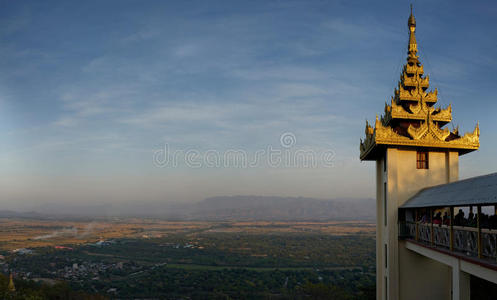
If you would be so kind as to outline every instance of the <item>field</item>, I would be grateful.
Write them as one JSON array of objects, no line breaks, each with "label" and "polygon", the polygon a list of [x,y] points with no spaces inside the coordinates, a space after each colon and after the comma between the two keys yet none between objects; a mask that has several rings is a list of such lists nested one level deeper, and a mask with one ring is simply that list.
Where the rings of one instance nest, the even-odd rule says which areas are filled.
[{"label": "field", "polygon": [[360,234],[370,235],[375,233],[375,224],[362,221],[349,221],[339,222],[335,221],[325,222],[269,222],[265,221],[243,222],[213,222],[191,221],[169,221],[149,219],[122,219],[82,221],[13,219],[0,218],[0,250],[11,250],[19,248],[26,248],[52,246],[63,244],[77,245],[102,240],[126,237],[131,238],[157,238],[180,233],[190,237],[203,233],[235,233],[258,234],[293,233],[316,233],[340,236]]},{"label": "field", "polygon": [[335,295],[337,299],[367,299],[368,292],[375,283],[374,224],[360,221],[351,222],[228,222],[170,221],[147,219],[77,220],[28,220],[0,219],[0,254],[4,254],[3,271],[14,270],[19,278],[41,282],[67,282],[73,289],[105,296],[122,298],[149,297],[160,299],[250,298],[297,299],[321,295]]}]

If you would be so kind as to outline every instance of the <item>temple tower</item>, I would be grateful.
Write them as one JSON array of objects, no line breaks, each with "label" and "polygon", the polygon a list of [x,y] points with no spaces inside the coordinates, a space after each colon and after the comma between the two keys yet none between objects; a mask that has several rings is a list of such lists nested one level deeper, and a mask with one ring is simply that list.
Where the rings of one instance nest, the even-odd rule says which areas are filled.
[{"label": "temple tower", "polygon": [[[384,114],[375,120],[374,127],[366,121],[365,140],[360,142],[360,160],[376,161],[377,213],[376,254],[377,300],[416,299],[451,299],[451,284],[450,269],[433,261],[418,257],[405,248],[403,241],[398,239],[398,208],[408,199],[425,187],[452,182],[458,180],[458,156],[479,149],[479,128],[478,123],[473,131],[460,136],[458,128],[451,131],[443,127],[452,120],[451,105],[444,108],[436,107],[437,99],[437,89],[429,91],[429,77],[425,76],[423,67],[417,54],[418,48],[415,35],[416,22],[411,9],[411,13],[408,19],[409,36],[407,61],[403,68],[398,85],[389,104],[385,104]],[[447,289],[439,289],[440,285],[448,285]]]},{"label": "temple tower", "polygon": [[13,274],[11,273],[10,272],[8,287],[8,291],[12,293],[16,291],[13,278]]}]

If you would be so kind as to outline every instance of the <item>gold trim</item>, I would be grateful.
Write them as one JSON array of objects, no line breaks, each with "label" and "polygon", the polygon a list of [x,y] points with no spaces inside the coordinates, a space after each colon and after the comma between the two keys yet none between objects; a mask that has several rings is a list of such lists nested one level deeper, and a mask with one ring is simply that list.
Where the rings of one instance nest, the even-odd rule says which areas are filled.
[{"label": "gold trim", "polygon": [[403,106],[398,104],[393,100],[390,105],[386,104],[385,111],[385,117],[383,117],[386,125],[393,119],[421,120],[425,120],[427,114],[429,110],[433,121],[440,122],[448,123],[452,121],[452,109],[450,104],[445,109],[439,108],[434,108],[429,106],[424,103],[410,104],[409,107],[410,112],[405,110]]},{"label": "gold trim", "polygon": [[423,75],[424,73],[424,69],[423,65],[418,66],[418,65],[415,64],[411,66],[409,65],[407,65],[404,67],[404,71],[409,74],[418,75]]},{"label": "gold trim", "polygon": [[419,87],[428,88],[429,86],[429,76],[424,77],[426,78],[415,76],[409,77],[406,72],[404,72],[401,77],[401,83],[405,86],[415,87]]}]

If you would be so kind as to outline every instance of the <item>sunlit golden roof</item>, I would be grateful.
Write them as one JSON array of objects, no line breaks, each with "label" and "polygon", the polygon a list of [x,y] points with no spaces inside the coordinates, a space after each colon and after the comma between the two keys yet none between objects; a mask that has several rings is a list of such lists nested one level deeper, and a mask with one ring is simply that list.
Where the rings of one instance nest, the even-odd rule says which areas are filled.
[{"label": "sunlit golden roof", "polygon": [[424,69],[417,54],[418,49],[415,35],[416,23],[411,7],[411,14],[408,19],[409,35],[408,53],[407,62],[404,66],[398,85],[389,104],[385,104],[384,115],[376,119],[374,127],[366,121],[365,140],[360,142],[360,160],[376,160],[381,151],[386,146],[407,146],[452,149],[457,150],[461,155],[479,148],[479,128],[478,123],[473,131],[460,137],[458,127],[451,131],[443,127],[452,120],[452,109],[450,105],[444,108],[434,106],[438,100],[438,93],[437,89],[429,91],[429,77],[424,75]]}]

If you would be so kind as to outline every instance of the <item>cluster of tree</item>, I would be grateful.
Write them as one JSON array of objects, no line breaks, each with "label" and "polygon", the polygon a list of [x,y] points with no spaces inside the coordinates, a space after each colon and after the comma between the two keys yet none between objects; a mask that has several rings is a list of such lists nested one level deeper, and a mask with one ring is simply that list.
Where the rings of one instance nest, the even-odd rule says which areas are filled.
[{"label": "cluster of tree", "polygon": [[[18,272],[29,272],[35,277],[58,278],[74,265],[96,263],[105,265],[95,274],[90,272],[69,281],[71,289],[89,292],[97,291],[110,297],[147,297],[180,299],[187,297],[194,299],[262,299],[269,298],[298,299],[303,298],[326,299],[325,295],[333,295],[332,299],[368,299],[369,287],[374,286],[375,280],[374,268],[375,262],[374,237],[361,235],[339,236],[311,233],[254,234],[232,233],[175,234],[156,239],[121,239],[101,247],[86,245],[75,247],[73,251],[39,247],[34,255],[17,256],[9,261],[11,267]],[[70,289],[66,284],[51,289]],[[118,262],[124,262],[124,267],[116,268]],[[39,299],[58,299],[44,297]],[[93,280],[96,275],[100,280]],[[33,286],[40,291],[40,286]],[[72,299],[65,297],[59,299]]]},{"label": "cluster of tree", "polygon": [[[146,296],[161,299],[180,299],[184,298],[193,299],[275,299],[281,298],[286,299],[309,299],[309,295],[313,299],[368,299],[366,292],[370,286],[374,286],[374,276],[365,276],[359,272],[343,270],[327,271],[301,270],[283,270],[266,271],[242,269],[222,269],[218,270],[206,269],[188,269],[164,267],[151,270],[117,281],[108,282],[100,281],[97,285],[91,282],[92,286],[100,290],[115,288],[118,292],[118,296],[124,296],[133,298]],[[86,289],[91,286],[81,286]]]},{"label": "cluster of tree", "polygon": [[1,274],[0,275],[0,298],[7,300],[83,300],[103,300],[108,298],[101,295],[95,294],[91,294],[81,291],[75,291],[67,283],[59,283],[52,285],[43,284],[25,280],[14,280],[15,291],[9,288],[9,278]]},{"label": "cluster of tree", "polygon": [[113,244],[102,247],[84,246],[78,247],[73,251],[62,251],[51,248],[37,248],[38,255],[28,256],[17,259],[12,266],[16,270],[21,270],[35,274],[39,277],[49,277],[55,269],[61,269],[74,263],[91,262],[115,263],[121,261],[133,262],[139,265],[146,265],[166,262],[170,264],[190,264],[212,266],[262,268],[311,267],[315,268],[338,267],[360,267],[367,272],[374,270],[375,263],[374,244],[374,237],[364,236],[334,236],[311,234],[313,235],[248,235],[232,234],[221,234],[203,235],[198,238],[204,249],[194,248],[184,248],[193,240],[184,236],[169,237],[165,239],[149,240],[120,240]]},{"label": "cluster of tree", "polygon": [[[373,285],[360,287],[358,292],[352,292],[342,287],[331,284],[307,282],[290,288],[270,288],[271,284],[281,285],[281,276],[273,274],[254,281],[243,280],[229,272],[220,280],[219,276],[212,277],[205,273],[198,277],[194,274],[197,284],[179,282],[177,278],[170,278],[166,276],[169,282],[164,282],[164,278],[158,274],[151,274],[142,280],[149,283],[133,284],[127,286],[120,286],[121,294],[126,291],[126,297],[134,296],[139,297],[144,295],[158,297],[162,299],[181,299],[185,296],[189,299],[306,299],[369,300],[375,299],[375,291]],[[72,290],[66,283],[59,283],[51,286],[24,280],[15,280],[16,290],[11,292],[8,288],[8,278],[0,273],[0,298],[8,300],[95,300],[109,299],[101,295]],[[263,289],[254,289],[256,285],[260,285],[264,280],[268,280]],[[200,289],[198,284],[202,281],[206,281]],[[288,275],[282,272],[283,276]],[[242,270],[241,273],[248,272]]]},{"label": "cluster of tree", "polygon": [[268,259],[277,257],[278,261],[272,261],[282,266],[309,266],[313,265],[328,266],[375,266],[375,241],[374,236],[355,235],[341,236],[337,236],[311,233],[307,234],[298,233],[264,234],[248,234],[216,233],[214,234],[204,234],[199,236],[202,240],[202,244],[209,249],[216,249],[232,253],[237,253],[246,255],[259,254],[267,255]]}]

